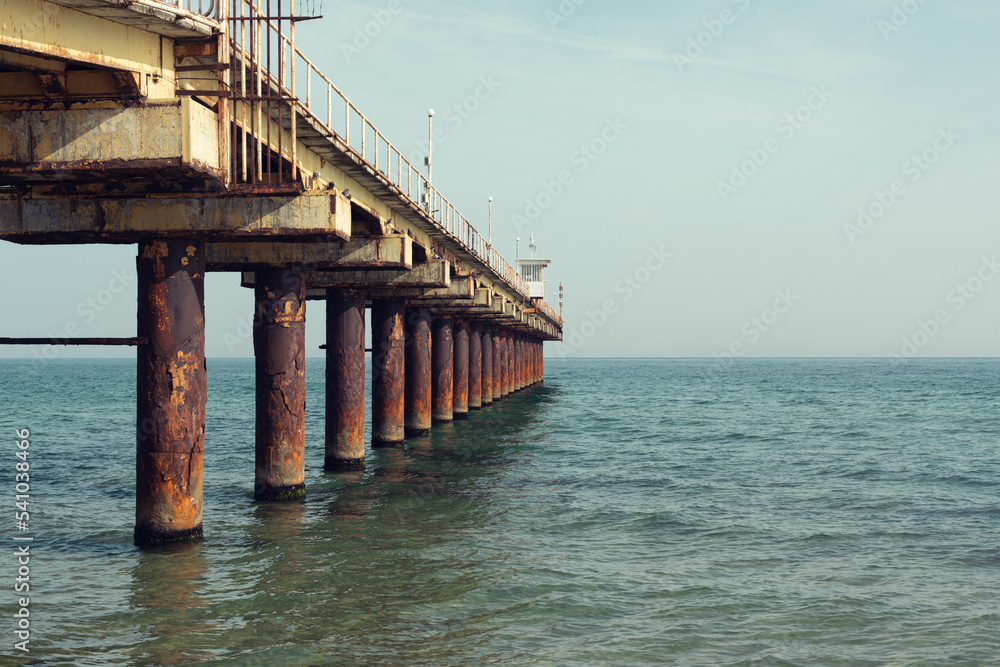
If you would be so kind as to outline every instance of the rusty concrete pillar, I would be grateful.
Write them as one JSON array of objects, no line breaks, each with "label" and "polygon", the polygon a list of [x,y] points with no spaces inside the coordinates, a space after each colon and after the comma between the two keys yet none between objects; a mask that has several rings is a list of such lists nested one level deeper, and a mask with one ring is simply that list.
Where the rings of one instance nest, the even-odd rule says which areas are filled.
[{"label": "rusty concrete pillar", "polygon": [[454,369],[453,348],[453,329],[452,320],[447,318],[437,318],[433,320],[432,361],[432,392],[433,406],[432,415],[434,423],[445,423],[453,421],[453,403],[454,399],[453,376]]},{"label": "rusty concrete pillar", "polygon": [[402,447],[405,439],[405,338],[404,319],[405,309],[402,301],[386,300],[374,300],[372,304],[372,339],[373,343],[372,374],[372,446],[376,448]]},{"label": "rusty concrete pillar", "polygon": [[501,336],[501,353],[500,366],[501,370],[500,393],[500,398],[506,398],[510,392],[509,337],[505,331]]},{"label": "rusty concrete pillar", "polygon": [[147,338],[148,344],[137,347],[136,496],[135,544],[139,547],[202,537],[202,483],[207,379],[204,349],[205,339],[204,297],[205,256],[203,243],[169,239],[143,241],[139,244],[137,260],[138,291],[137,318],[137,336]]},{"label": "rusty concrete pillar", "polygon": [[365,296],[327,289],[326,355],[326,413],[325,436],[325,469],[332,472],[365,470]]},{"label": "rusty concrete pillar", "polygon": [[531,339],[526,335],[522,340],[523,359],[522,362],[522,382],[524,387],[526,388],[530,387],[533,383],[531,379],[532,361]]},{"label": "rusty concrete pillar", "polygon": [[481,326],[477,323],[470,323],[469,328],[469,371],[468,394],[468,408],[473,411],[482,409],[482,349]]},{"label": "rusty concrete pillar", "polygon": [[482,361],[482,406],[488,406],[492,405],[493,399],[493,347],[492,332],[489,327],[484,326],[481,335]]},{"label": "rusty concrete pillar", "polygon": [[520,391],[523,387],[523,353],[522,338],[519,333],[514,339],[514,391]]},{"label": "rusty concrete pillar", "polygon": [[533,357],[532,376],[533,384],[538,384],[540,381],[540,363],[541,341],[534,339],[532,348],[533,350]]},{"label": "rusty concrete pillar", "polygon": [[467,420],[469,409],[469,343],[470,331],[468,322],[464,320],[455,320],[453,328],[453,420]]},{"label": "rusty concrete pillar", "polygon": [[256,365],[256,451],[254,498],[263,501],[291,500],[304,497],[305,349],[305,285],[300,269],[273,268],[258,271],[255,290],[256,314],[254,325],[254,346]]},{"label": "rusty concrete pillar", "polygon": [[405,395],[405,436],[410,437],[419,437],[427,434],[432,426],[432,364],[431,315],[426,308],[410,310],[407,317],[405,371],[406,380]]},{"label": "rusty concrete pillar", "polygon": [[497,327],[492,330],[493,365],[492,363],[493,389],[492,396],[494,401],[499,401],[502,397],[501,393],[502,379],[502,339],[501,330]]},{"label": "rusty concrete pillar", "polygon": [[515,341],[514,335],[513,334],[508,337],[508,394],[512,394],[516,392],[516,383],[515,362],[516,358]]}]

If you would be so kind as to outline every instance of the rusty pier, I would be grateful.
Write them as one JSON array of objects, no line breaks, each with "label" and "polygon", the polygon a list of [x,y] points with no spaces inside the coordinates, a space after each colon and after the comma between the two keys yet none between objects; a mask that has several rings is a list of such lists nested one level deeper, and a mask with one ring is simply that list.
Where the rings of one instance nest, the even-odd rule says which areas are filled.
[{"label": "rusty pier", "polygon": [[[256,420],[252,448],[254,498],[261,502],[296,502],[304,498],[307,443],[305,437],[305,325],[309,300],[326,301],[326,360],[324,468],[333,474],[364,470],[367,448],[405,447],[408,439],[427,437],[437,425],[477,418],[504,398],[544,380],[543,342],[562,340],[562,318],[545,300],[544,260],[525,258],[510,264],[395,146],[295,44],[296,25],[314,18],[295,0],[260,5],[249,0],[216,3],[100,0],[8,0],[0,4],[0,240],[18,244],[125,244],[135,246],[138,283],[136,331],[127,337],[58,339],[60,345],[129,345],[137,348],[136,499],[135,543],[142,546],[202,537],[206,397],[204,280],[207,272],[235,273],[254,317]],[[365,415],[365,377],[372,378],[372,415]],[[3,338],[0,344],[36,344],[45,338]],[[366,357],[366,317],[371,317],[371,361]]]}]

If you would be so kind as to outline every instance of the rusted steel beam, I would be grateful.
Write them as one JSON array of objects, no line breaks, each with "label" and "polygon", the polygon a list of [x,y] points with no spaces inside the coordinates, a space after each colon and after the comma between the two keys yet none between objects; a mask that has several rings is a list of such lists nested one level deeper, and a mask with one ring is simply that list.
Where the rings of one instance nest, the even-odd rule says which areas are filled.
[{"label": "rusted steel beam", "polygon": [[373,343],[372,376],[372,446],[378,448],[402,447],[405,439],[405,340],[404,319],[405,309],[402,301],[379,299],[372,302],[372,335]]},{"label": "rusted steel beam", "polygon": [[120,338],[61,338],[57,337],[43,338],[30,338],[0,337],[0,345],[42,345],[65,346],[134,346],[145,345],[149,342],[146,337]]},{"label": "rusted steel beam", "polygon": [[484,325],[482,328],[481,340],[482,354],[482,406],[491,406],[493,402],[493,348],[492,331],[490,327]]},{"label": "rusted steel beam", "polygon": [[453,327],[452,320],[448,318],[434,318],[432,326],[433,334],[432,347],[432,399],[433,403],[432,416],[434,423],[447,423],[453,421],[454,381]]},{"label": "rusted steel beam", "polygon": [[432,365],[431,314],[426,308],[408,309],[407,319],[405,369],[406,380],[405,399],[405,433],[407,437],[419,437],[427,434],[432,429]]},{"label": "rusted steel beam", "polygon": [[142,546],[202,537],[202,483],[207,380],[204,350],[205,338],[204,293],[205,258],[203,244],[188,240],[146,240],[139,244],[137,263],[138,289],[137,334],[149,342],[137,349],[137,451],[135,544]]},{"label": "rusted steel beam", "polygon": [[453,331],[454,340],[453,351],[453,420],[467,420],[469,409],[469,325],[467,320],[454,320]]},{"label": "rusted steel beam", "polygon": [[258,271],[255,291],[256,311],[254,326],[254,347],[256,363],[256,455],[254,497],[262,502],[300,499],[305,496],[304,471],[305,375],[305,286],[300,270],[275,268]]},{"label": "rusted steel beam", "polygon": [[482,406],[482,350],[481,327],[477,322],[468,323],[469,332],[468,410],[473,411],[480,410]]},{"label": "rusted steel beam", "polygon": [[365,297],[359,294],[330,289],[327,301],[326,390],[325,469],[332,472],[359,471],[365,467]]}]

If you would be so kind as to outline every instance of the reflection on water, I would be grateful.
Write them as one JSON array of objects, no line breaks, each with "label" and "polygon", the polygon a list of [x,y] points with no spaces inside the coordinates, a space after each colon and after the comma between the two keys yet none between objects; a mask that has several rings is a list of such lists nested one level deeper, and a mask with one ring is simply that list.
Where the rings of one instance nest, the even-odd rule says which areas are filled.
[{"label": "reflection on water", "polygon": [[[171,665],[204,662],[229,665],[790,664],[996,664],[1000,641],[995,631],[1000,539],[999,361],[923,361],[887,372],[878,362],[783,361],[737,364],[725,374],[706,374],[702,362],[591,361],[549,365],[550,382],[394,450],[369,451],[365,472],[330,474],[323,471],[323,363],[307,366],[307,499],[296,504],[253,503],[252,361],[212,361],[206,446],[204,542],[142,551],[131,545],[135,453],[130,431],[134,363],[67,362],[20,394],[0,394],[1,408],[33,428],[32,518],[37,520],[37,587],[32,609],[37,651],[51,665]],[[0,376],[11,387],[17,366],[0,363]],[[0,560],[0,579],[9,580],[10,564]]]}]

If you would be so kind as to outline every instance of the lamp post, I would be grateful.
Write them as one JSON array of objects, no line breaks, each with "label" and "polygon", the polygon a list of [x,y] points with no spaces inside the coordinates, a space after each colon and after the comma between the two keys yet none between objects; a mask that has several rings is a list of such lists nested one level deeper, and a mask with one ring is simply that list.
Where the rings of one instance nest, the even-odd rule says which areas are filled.
[{"label": "lamp post", "polygon": [[427,185],[426,200],[427,211],[430,213],[432,209],[431,195],[432,179],[432,149],[433,127],[433,117],[435,113],[433,109],[428,109],[428,155],[426,159],[427,173]]}]

